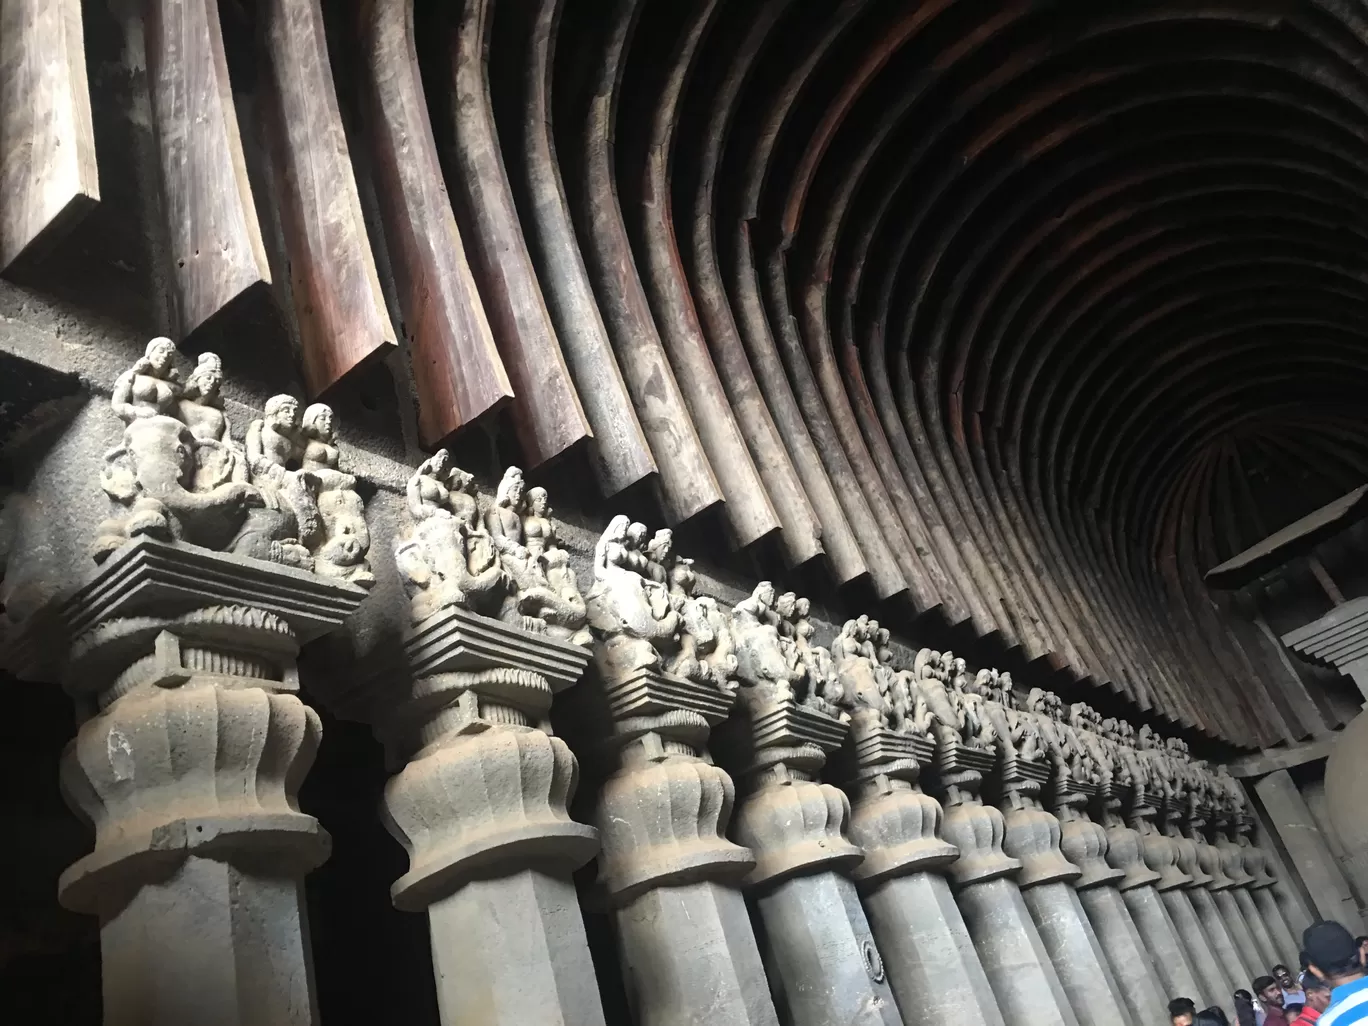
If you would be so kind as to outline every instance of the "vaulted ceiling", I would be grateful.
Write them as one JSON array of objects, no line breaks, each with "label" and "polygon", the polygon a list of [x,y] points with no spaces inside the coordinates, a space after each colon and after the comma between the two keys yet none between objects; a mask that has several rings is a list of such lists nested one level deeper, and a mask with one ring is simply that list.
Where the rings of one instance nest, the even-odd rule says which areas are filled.
[{"label": "vaulted ceiling", "polygon": [[[1271,654],[1235,637],[1199,579],[1203,571],[1364,480],[1368,197],[1368,23],[1359,4],[1327,2],[1073,4],[767,0],[657,4],[567,0],[557,46],[557,137],[571,196],[585,196],[584,110],[606,92],[612,96],[616,193],[651,312],[701,435],[716,410],[731,414],[736,430],[705,445],[713,464],[755,466],[718,475],[735,531],[762,533],[766,496],[797,560],[812,516],[838,581],[866,572],[881,596],[905,591],[911,602],[1119,690],[1138,705],[1248,745],[1285,737],[1270,697]],[[587,203],[576,220],[587,249],[604,230]],[[716,379],[683,381],[705,357]]]}]

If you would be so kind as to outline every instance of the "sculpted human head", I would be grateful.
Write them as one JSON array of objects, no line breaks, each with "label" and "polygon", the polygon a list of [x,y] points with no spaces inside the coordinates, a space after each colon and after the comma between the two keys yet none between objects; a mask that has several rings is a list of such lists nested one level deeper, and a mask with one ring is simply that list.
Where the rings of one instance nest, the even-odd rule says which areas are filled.
[{"label": "sculpted human head", "polygon": [[763,608],[773,608],[776,601],[776,590],[773,584],[768,581],[762,581],[756,587],[753,593],[753,596]]},{"label": "sculpted human head", "polygon": [[626,537],[627,542],[633,549],[642,550],[646,542],[649,530],[645,524],[640,522],[632,522],[627,530]]},{"label": "sculpted human head", "polygon": [[303,412],[302,425],[307,434],[323,442],[329,442],[333,440],[334,432],[334,412],[328,404],[316,403],[311,405]]},{"label": "sculpted human head", "polygon": [[292,429],[300,426],[301,420],[298,400],[293,396],[286,394],[279,394],[267,399],[264,412],[266,421],[274,425]]},{"label": "sculpted human head", "polygon": [[175,351],[175,344],[167,337],[156,337],[148,342],[145,352],[145,358],[151,370],[160,376],[164,376],[172,369]]},{"label": "sculpted human head", "polygon": [[775,600],[774,607],[775,611],[780,618],[786,620],[791,620],[795,613],[797,598],[796,594],[792,592],[786,592],[779,595]]},{"label": "sculpted human head", "polygon": [[506,470],[499,484],[496,496],[497,505],[515,507],[522,499],[524,487],[524,482],[522,472],[518,467],[510,466]]},{"label": "sculpted human head", "polygon": [[538,486],[527,490],[525,502],[526,507],[531,514],[542,518],[549,514],[549,497],[545,488]]},{"label": "sculpted human head", "polygon": [[806,597],[799,597],[796,601],[794,609],[794,614],[797,619],[805,619],[809,617],[811,608],[810,600]]},{"label": "sculpted human head", "polygon": [[663,564],[668,561],[672,551],[672,531],[666,527],[657,530],[647,546],[646,550],[649,558],[656,563]]},{"label": "sculpted human head", "polygon": [[222,362],[216,353],[206,352],[199,355],[196,366],[187,379],[185,390],[186,395],[190,397],[198,397],[204,400],[211,400],[217,397],[223,379]]}]

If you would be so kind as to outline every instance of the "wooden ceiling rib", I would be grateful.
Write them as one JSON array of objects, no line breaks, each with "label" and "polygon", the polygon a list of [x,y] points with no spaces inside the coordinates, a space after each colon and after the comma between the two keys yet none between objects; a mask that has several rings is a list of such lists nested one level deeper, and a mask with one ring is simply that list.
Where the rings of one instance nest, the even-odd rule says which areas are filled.
[{"label": "wooden ceiling rib", "polygon": [[[1137,1],[1121,5],[959,0],[612,0],[416,2],[421,16],[453,33],[426,49],[401,40],[416,0],[373,0],[391,40],[367,65],[380,122],[361,138],[384,189],[385,265],[397,268],[412,354],[443,370],[419,395],[424,442],[436,444],[509,400],[529,468],[584,442],[606,497],[650,478],[667,524],[713,512],[739,550],[755,545],[865,600],[1016,653],[1035,669],[1103,687],[1157,723],[1253,747],[1305,736],[1310,718],[1288,708],[1268,632],[1232,622],[1201,576],[1285,524],[1361,484],[1368,469],[1368,339],[1368,18],[1358,7],[1327,0]],[[327,381],[349,373],[358,334],[386,343],[383,308],[314,336]],[[205,130],[230,137],[231,92]],[[264,0],[259,10],[311,11],[314,0]],[[345,185],[345,145],[320,167]],[[453,130],[426,133],[424,103]]]}]

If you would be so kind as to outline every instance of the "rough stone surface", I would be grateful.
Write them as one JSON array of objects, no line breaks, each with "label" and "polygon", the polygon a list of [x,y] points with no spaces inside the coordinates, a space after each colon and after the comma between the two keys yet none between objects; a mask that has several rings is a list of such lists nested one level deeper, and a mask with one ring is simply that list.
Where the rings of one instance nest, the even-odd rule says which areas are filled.
[{"label": "rough stone surface", "polygon": [[1119,992],[1137,1026],[1152,1022],[1162,1022],[1167,1012],[1167,1002],[1158,982],[1160,978],[1149,951],[1139,933],[1121,894],[1115,887],[1102,886],[1079,891],[1078,896],[1110,965]]}]

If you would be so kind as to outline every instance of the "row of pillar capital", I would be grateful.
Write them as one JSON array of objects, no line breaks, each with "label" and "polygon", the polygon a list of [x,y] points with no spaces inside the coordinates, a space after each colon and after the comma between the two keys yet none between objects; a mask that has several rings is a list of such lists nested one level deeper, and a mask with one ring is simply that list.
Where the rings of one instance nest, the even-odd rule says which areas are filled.
[{"label": "row of pillar capital", "polygon": [[[397,908],[428,914],[443,1023],[603,1023],[604,1019],[572,872],[597,859],[589,901],[613,920],[628,1002],[642,1026],[898,1023],[933,1017],[984,1026],[1143,1024],[1179,993],[1218,1003],[1272,961],[1295,959],[1242,789],[1225,773],[1190,757],[1185,745],[1035,689],[1021,694],[1008,675],[926,648],[903,666],[879,622],[857,616],[820,646],[808,601],[764,582],[731,609],[704,594],[670,534],[615,516],[597,543],[586,588],[556,534],[546,495],[510,467],[491,502],[441,450],[412,473],[390,564],[377,567],[355,477],[340,468],[330,409],[276,396],[239,444],[222,413],[218,359],[206,353],[183,383],[161,339],[115,385],[111,411],[125,424],[122,444],[106,454],[98,477],[114,511],[97,529],[90,578],[28,624],[15,647],[32,675],[60,675],[82,718],[62,771],[71,804],[95,826],[95,849],[62,877],[62,902],[102,919],[108,1024],[203,1021],[200,981],[216,996],[214,1023],[310,1024],[316,1017],[300,883],[329,853],[327,832],[296,801],[322,734],[318,715],[299,699],[299,647],[339,628],[390,570],[404,585],[405,628],[331,681],[324,699],[337,714],[370,724],[391,766],[381,816],[411,861],[391,890]],[[590,823],[571,817],[582,776],[592,785]]]}]

